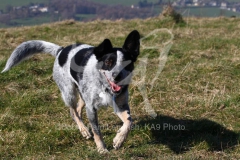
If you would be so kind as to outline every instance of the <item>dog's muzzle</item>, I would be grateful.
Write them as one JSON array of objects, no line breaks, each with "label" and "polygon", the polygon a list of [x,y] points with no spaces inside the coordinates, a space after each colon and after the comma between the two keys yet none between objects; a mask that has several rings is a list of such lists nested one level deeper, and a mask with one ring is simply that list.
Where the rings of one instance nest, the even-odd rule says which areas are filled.
[{"label": "dog's muzzle", "polygon": [[[119,94],[121,92],[122,88],[123,87],[119,85],[114,82],[113,82],[107,78],[107,77],[104,71],[100,71],[102,74],[103,72],[103,74],[108,82],[111,88],[112,93],[115,94]],[[117,76],[119,79],[119,76],[115,75],[112,76],[116,78]],[[112,73],[115,74],[117,73]]]},{"label": "dog's muzzle", "polygon": [[118,85],[113,82],[111,82],[111,81],[107,79],[111,87],[112,91],[116,92],[116,93],[120,91],[122,87]]}]

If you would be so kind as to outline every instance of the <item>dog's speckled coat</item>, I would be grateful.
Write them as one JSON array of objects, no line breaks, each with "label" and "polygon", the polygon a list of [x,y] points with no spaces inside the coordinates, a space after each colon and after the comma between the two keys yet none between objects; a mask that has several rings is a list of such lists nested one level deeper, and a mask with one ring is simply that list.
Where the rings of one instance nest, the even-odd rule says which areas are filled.
[{"label": "dog's speckled coat", "polygon": [[83,107],[86,106],[87,116],[91,125],[94,138],[96,144],[99,152],[102,153],[108,152],[102,138],[99,125],[98,126],[97,109],[102,106],[112,106],[115,112],[123,122],[123,126],[119,130],[113,141],[113,148],[118,149],[127,137],[130,130],[132,121],[130,114],[130,109],[128,103],[128,85],[130,82],[135,62],[139,54],[139,49],[140,45],[139,41],[140,37],[138,31],[134,30],[127,37],[122,48],[113,48],[110,40],[106,39],[98,46],[96,47],[84,44],[77,44],[66,47],[65,48],[49,42],[38,40],[28,41],[21,44],[15,49],[8,60],[3,72],[7,71],[28,57],[38,53],[48,53],[56,57],[53,69],[53,77],[61,92],[63,100],[66,105],[70,107],[70,113],[77,124],[82,135],[88,139],[91,135],[87,128],[83,123],[81,115]]}]

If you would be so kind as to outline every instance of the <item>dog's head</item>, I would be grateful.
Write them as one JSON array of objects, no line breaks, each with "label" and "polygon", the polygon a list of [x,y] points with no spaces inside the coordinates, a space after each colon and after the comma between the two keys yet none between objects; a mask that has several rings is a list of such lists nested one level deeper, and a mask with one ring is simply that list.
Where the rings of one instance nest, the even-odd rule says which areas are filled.
[{"label": "dog's head", "polygon": [[127,37],[124,43],[122,48],[113,48],[111,43],[110,40],[106,39],[98,46],[94,48],[94,53],[98,62],[98,68],[101,73],[103,80],[103,81],[107,82],[107,86],[104,87],[106,87],[110,90],[112,94],[117,94],[121,93],[122,90],[127,87],[130,82],[132,74],[132,72],[134,68],[134,62],[136,61],[139,54],[140,42],[139,43],[140,37],[139,32],[135,30],[134,29]]}]

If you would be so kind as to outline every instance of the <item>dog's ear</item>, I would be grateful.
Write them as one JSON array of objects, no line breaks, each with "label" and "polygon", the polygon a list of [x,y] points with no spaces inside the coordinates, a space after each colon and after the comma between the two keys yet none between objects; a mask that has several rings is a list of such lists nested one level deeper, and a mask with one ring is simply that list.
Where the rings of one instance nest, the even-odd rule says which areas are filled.
[{"label": "dog's ear", "polygon": [[93,51],[97,59],[98,60],[99,60],[106,54],[111,52],[113,47],[110,40],[109,39],[105,39],[103,42],[93,49],[95,50]]},{"label": "dog's ear", "polygon": [[140,35],[138,31],[137,30],[133,30],[127,37],[123,46],[123,51],[126,52],[128,53],[126,54],[131,54],[128,56],[130,56],[133,62],[135,62],[139,54],[140,42]]}]

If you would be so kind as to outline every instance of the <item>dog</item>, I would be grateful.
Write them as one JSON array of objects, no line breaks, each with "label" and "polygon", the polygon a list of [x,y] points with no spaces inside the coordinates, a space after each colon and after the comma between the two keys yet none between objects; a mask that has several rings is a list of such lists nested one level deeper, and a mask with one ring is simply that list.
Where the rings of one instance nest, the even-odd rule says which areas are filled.
[{"label": "dog", "polygon": [[[70,107],[70,113],[77,125],[82,135],[87,139],[91,138],[93,133],[94,140],[96,144],[98,152],[105,153],[108,151],[102,137],[98,121],[97,112],[98,109],[103,106],[112,106],[116,115],[121,119],[123,123],[122,127],[118,130],[113,142],[113,147],[116,149],[120,148],[127,137],[131,129],[132,122],[128,100],[129,95],[128,88],[132,75],[134,69],[134,65],[140,53],[140,35],[137,30],[133,30],[126,38],[122,48],[114,48],[110,40],[106,39],[96,47],[85,44],[76,44],[65,47],[62,47],[53,43],[40,40],[33,40],[24,42],[17,47],[12,53],[7,62],[3,72],[7,71],[27,58],[38,53],[47,53],[56,57],[53,68],[53,78],[61,92],[62,98],[66,106]],[[90,123],[92,131],[92,134],[84,124],[82,118],[82,109],[85,106],[88,119]]]}]

